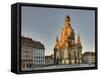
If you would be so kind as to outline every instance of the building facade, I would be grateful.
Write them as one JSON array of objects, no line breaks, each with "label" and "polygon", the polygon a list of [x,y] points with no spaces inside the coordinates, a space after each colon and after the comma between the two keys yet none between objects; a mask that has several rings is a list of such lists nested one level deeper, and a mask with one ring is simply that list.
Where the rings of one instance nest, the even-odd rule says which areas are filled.
[{"label": "building facade", "polygon": [[21,70],[31,70],[35,67],[37,67],[45,65],[45,50],[44,45],[37,41],[32,40],[32,38],[26,37],[22,36],[24,37],[21,37]]},{"label": "building facade", "polygon": [[33,53],[32,55],[33,51],[33,42],[31,38],[25,37],[21,37],[21,69],[24,70],[28,69],[26,70],[31,69],[32,69],[33,63]]},{"label": "building facade", "polygon": [[66,16],[64,24],[64,27],[60,35],[60,37],[59,39],[57,35],[56,42],[56,44],[54,48],[54,63],[57,64],[75,64],[82,63],[82,47],[80,37],[80,36],[78,33],[77,41],[76,43],[74,30],[71,26],[71,18],[68,16]]},{"label": "building facade", "polygon": [[54,65],[54,58],[53,53],[52,55],[46,56],[45,57],[45,64],[46,66],[50,65]]},{"label": "building facade", "polygon": [[45,50],[44,45],[39,42],[33,41],[33,67],[40,67],[45,65]]},{"label": "building facade", "polygon": [[85,52],[83,55],[83,63],[88,64],[95,64],[95,52]]}]

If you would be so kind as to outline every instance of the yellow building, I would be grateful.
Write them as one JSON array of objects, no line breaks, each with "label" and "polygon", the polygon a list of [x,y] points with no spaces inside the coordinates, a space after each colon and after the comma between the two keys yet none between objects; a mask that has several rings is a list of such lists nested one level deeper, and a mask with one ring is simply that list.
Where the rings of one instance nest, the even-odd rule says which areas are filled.
[{"label": "yellow building", "polygon": [[77,42],[75,42],[75,35],[74,30],[71,26],[71,18],[68,16],[66,16],[64,24],[64,27],[61,33],[60,38],[59,39],[57,35],[56,42],[56,44],[54,48],[54,63],[57,64],[71,64],[82,63],[82,47],[80,37],[80,36],[78,33]]}]

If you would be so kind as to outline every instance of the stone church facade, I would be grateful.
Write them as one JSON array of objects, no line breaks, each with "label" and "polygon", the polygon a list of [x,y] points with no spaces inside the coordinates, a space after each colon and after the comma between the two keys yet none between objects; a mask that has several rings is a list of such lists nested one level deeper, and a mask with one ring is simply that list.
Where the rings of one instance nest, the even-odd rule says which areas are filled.
[{"label": "stone church facade", "polygon": [[82,63],[82,47],[79,33],[76,41],[75,38],[75,34],[74,30],[71,26],[71,18],[68,16],[66,16],[65,20],[64,27],[60,35],[60,37],[59,39],[57,35],[56,42],[56,44],[54,48],[54,64],[78,64]]}]

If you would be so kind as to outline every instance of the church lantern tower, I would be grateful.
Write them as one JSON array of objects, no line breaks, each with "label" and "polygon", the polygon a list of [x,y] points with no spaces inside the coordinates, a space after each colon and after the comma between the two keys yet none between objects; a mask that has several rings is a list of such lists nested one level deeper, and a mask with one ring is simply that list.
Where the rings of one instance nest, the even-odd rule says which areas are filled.
[{"label": "church lantern tower", "polygon": [[66,16],[65,21],[65,25],[69,25],[70,27],[69,23],[70,25],[71,18],[68,16]]},{"label": "church lantern tower", "polygon": [[71,27],[70,20],[71,20],[69,16],[66,16],[65,20],[64,27],[61,33],[60,38],[60,44],[59,42],[60,47],[64,46],[65,45],[68,49],[68,40],[70,39],[68,39],[71,33]]}]

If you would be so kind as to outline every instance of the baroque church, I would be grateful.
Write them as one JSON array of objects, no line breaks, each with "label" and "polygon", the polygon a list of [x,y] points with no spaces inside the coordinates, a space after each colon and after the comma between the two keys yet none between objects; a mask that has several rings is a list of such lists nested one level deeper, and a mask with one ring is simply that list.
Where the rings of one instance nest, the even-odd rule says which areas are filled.
[{"label": "baroque church", "polygon": [[78,64],[82,63],[82,47],[79,33],[76,41],[75,38],[75,34],[74,30],[71,26],[71,18],[68,16],[66,16],[65,20],[64,27],[60,35],[60,37],[57,36],[56,40],[56,44],[54,48],[54,64],[70,64],[68,65],[73,64]]}]

